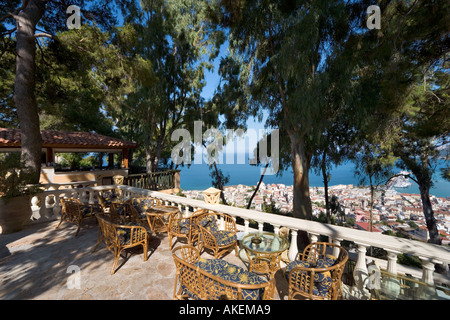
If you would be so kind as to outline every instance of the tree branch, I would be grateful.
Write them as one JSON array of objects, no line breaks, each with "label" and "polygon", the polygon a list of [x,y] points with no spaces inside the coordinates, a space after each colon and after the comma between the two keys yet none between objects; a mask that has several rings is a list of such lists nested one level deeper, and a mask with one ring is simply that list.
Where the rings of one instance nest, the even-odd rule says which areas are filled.
[{"label": "tree branch", "polygon": [[18,29],[16,27],[10,30],[5,31],[1,33],[1,36],[11,35],[13,33]]},{"label": "tree branch", "polygon": [[2,22],[8,18],[8,17],[12,16],[14,18],[23,10],[26,8],[29,2],[29,0],[23,0],[22,5],[18,8],[15,10],[14,14],[10,12],[4,16],[0,18],[0,22]]},{"label": "tree branch", "polygon": [[419,182],[415,179],[409,174],[404,174],[398,173],[400,174],[396,174],[391,177],[386,181],[385,185],[386,185],[393,179],[397,177],[402,176],[408,178],[409,178],[419,185]]},{"label": "tree branch", "polygon": [[48,33],[42,32],[38,33],[37,33],[33,35],[33,38],[46,37],[51,39],[55,39],[56,38],[55,36]]}]

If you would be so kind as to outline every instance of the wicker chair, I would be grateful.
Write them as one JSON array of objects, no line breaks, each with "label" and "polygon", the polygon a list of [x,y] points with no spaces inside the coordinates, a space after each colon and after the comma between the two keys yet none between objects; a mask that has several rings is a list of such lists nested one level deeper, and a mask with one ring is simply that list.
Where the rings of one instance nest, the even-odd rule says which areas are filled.
[{"label": "wicker chair", "polygon": [[115,221],[108,215],[96,214],[99,225],[99,237],[97,243],[92,252],[95,252],[101,242],[103,241],[107,249],[114,254],[114,262],[111,270],[111,274],[115,274],[115,269],[122,252],[127,249],[138,246],[143,246],[144,261],[147,261],[148,257],[148,241],[149,239],[148,230],[141,226],[133,222],[122,223],[121,221]]},{"label": "wicker chair", "polygon": [[100,191],[98,195],[98,199],[101,206],[103,207],[104,211],[107,211],[107,209],[110,209],[114,201],[120,199],[121,195],[121,190],[117,189],[112,189],[108,190]]},{"label": "wicker chair", "polygon": [[289,283],[289,299],[293,299],[299,296],[304,298],[318,300],[337,300],[341,294],[341,279],[348,257],[347,251],[342,247],[332,243],[322,242],[316,242],[308,245],[303,252],[298,254],[296,260],[288,264],[285,271],[286,276]]},{"label": "wicker chair", "polygon": [[179,212],[175,215],[171,215],[169,222],[168,232],[169,240],[169,245],[172,249],[172,241],[175,236],[178,240],[181,238],[185,238],[189,244],[195,244],[198,240],[200,236],[200,230],[195,226],[194,222],[197,217],[204,213],[206,213],[210,210],[205,209],[201,209],[196,211],[191,215],[187,217],[182,216],[181,212]]},{"label": "wicker chair", "polygon": [[131,219],[142,224],[143,225],[148,225],[147,216],[145,212],[148,208],[162,205],[161,200],[147,197],[143,197],[139,198],[131,198],[128,203],[129,203],[129,207],[130,211]]},{"label": "wicker chair", "polygon": [[77,199],[70,198],[72,199],[61,198],[60,200],[62,208],[62,212],[60,221],[56,228],[60,226],[63,221],[67,221],[74,224],[78,226],[75,236],[77,236],[80,230],[82,222],[86,219],[92,217],[97,213],[102,213],[103,209],[100,205],[94,204],[83,204]]},{"label": "wicker chair", "polygon": [[[216,212],[209,212],[196,216],[193,222],[198,228],[201,234],[201,239],[199,239],[199,250],[208,249],[213,251],[215,258],[219,258],[224,253],[234,248],[236,256],[238,256],[238,243],[236,235],[237,231],[235,220],[230,215]],[[223,222],[223,230],[219,230],[218,224],[219,220]]]},{"label": "wicker chair", "polygon": [[204,259],[200,258],[200,251],[196,248],[189,245],[175,247],[172,252],[176,268],[176,277],[174,291],[174,299],[217,300],[272,300],[275,292],[275,280],[273,279],[268,281],[240,267],[227,262],[221,259]]}]

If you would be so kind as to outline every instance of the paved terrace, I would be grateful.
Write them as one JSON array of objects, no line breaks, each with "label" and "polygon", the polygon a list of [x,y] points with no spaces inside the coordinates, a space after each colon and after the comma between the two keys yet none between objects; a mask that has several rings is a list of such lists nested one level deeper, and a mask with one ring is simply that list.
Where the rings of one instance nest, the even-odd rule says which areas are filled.
[{"label": "paved terrace", "polygon": [[[176,268],[172,257],[167,235],[161,234],[151,238],[149,248],[149,257],[147,261],[143,261],[142,249],[138,248],[130,252],[128,260],[120,259],[116,273],[112,276],[110,272],[113,262],[113,255],[102,243],[94,253],[91,253],[97,242],[98,226],[94,218],[83,224],[78,236],[74,237],[77,227],[65,221],[59,228],[55,229],[59,221],[49,222],[26,226],[24,230],[12,234],[0,235],[0,300],[24,299],[37,300],[172,300],[173,296]],[[275,299],[287,297],[287,282],[279,271],[276,276],[277,288]],[[69,288],[75,284],[74,277],[71,273],[73,266],[80,267],[80,288]],[[226,255],[225,260],[244,267],[244,263],[234,255],[234,251]],[[208,258],[209,253],[203,253],[202,257]],[[176,246],[183,242],[176,242]]]}]

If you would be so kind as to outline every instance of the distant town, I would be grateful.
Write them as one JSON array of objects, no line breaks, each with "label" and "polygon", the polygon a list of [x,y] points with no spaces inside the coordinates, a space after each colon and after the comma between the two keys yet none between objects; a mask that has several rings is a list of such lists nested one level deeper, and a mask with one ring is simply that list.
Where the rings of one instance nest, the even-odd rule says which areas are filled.
[{"label": "distant town", "polygon": [[[429,239],[421,202],[420,194],[399,193],[394,189],[390,188],[386,190],[376,192],[372,213],[372,220],[373,224],[372,231],[380,233],[387,232],[400,233],[409,238],[424,241]],[[334,210],[339,212],[338,218],[350,221],[353,228],[370,231],[370,188],[350,185],[335,185],[328,188],[329,198],[334,200],[333,205]],[[267,212],[267,208],[275,209],[279,214],[290,214],[293,209],[293,187],[282,184],[266,184],[262,182],[252,201],[250,209]],[[450,197],[446,198],[430,196],[437,225],[443,244],[450,244]],[[224,187],[224,195],[228,205],[239,207],[247,207],[249,200],[253,194],[256,186],[237,185]],[[326,215],[324,191],[324,187],[310,187],[310,194],[314,217]],[[202,190],[183,190],[182,192],[187,198],[203,199]]]}]

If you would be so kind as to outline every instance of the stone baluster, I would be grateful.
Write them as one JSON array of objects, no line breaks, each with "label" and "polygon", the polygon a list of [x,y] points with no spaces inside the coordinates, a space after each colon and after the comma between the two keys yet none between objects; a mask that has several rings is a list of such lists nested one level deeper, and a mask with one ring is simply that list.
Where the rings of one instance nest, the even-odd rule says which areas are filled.
[{"label": "stone baluster", "polygon": [[421,259],[422,263],[422,267],[423,271],[422,276],[422,281],[432,286],[434,285],[434,276],[433,276],[435,268],[435,262],[434,262],[427,258],[422,257],[418,257]]},{"label": "stone baluster", "polygon": [[366,262],[366,251],[368,246],[364,244],[358,244],[358,255],[356,264],[354,270],[353,274],[355,282],[354,290],[356,289],[360,299],[367,299],[370,297],[370,293],[365,287],[368,276],[368,272]]},{"label": "stone baluster", "polygon": [[278,235],[280,230],[280,226],[278,225],[273,225],[274,229],[274,233]]},{"label": "stone baluster", "polygon": [[42,221],[46,219],[46,195],[42,195],[44,194],[40,195],[39,196],[39,215],[40,215],[39,219]]},{"label": "stone baluster", "polygon": [[263,226],[264,226],[263,222],[258,222],[258,232],[263,232]]},{"label": "stone baluster", "polygon": [[92,190],[88,192],[89,196],[89,204],[94,204],[95,202],[95,192],[96,191]]},{"label": "stone baluster", "polygon": [[249,231],[249,221],[248,219],[244,219],[244,233],[248,233]]},{"label": "stone baluster", "polygon": [[[333,251],[332,254],[334,257],[338,257],[340,249],[336,247],[333,247]],[[332,243],[336,244],[336,245],[340,246],[342,239],[332,239]]]},{"label": "stone baluster", "polygon": [[400,253],[395,251],[390,250],[386,250],[387,252],[387,257],[388,261],[387,266],[387,272],[394,274],[397,274],[397,255]]},{"label": "stone baluster", "polygon": [[60,198],[61,198],[62,194],[58,192],[59,193],[55,194],[54,201],[55,199],[55,203],[53,207],[53,216],[56,218],[60,217],[62,210]]},{"label": "stone baluster", "polygon": [[319,234],[311,233],[309,233],[309,235],[311,243],[313,243],[317,242],[319,238]]},{"label": "stone baluster", "polygon": [[291,241],[289,249],[288,257],[290,261],[294,261],[296,258],[298,252],[297,243],[297,232],[298,230],[291,229]]}]

